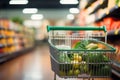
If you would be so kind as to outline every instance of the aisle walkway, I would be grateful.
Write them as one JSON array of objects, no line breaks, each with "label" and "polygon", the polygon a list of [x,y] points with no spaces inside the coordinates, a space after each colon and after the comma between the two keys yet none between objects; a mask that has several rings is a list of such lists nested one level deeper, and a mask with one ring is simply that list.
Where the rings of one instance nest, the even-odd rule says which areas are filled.
[{"label": "aisle walkway", "polygon": [[46,46],[40,46],[42,47],[37,47],[34,51],[30,52],[27,55],[25,52],[25,55],[20,56],[12,60],[1,65],[0,63],[0,80],[53,80],[53,72],[51,71],[50,64],[49,54],[48,47]]}]

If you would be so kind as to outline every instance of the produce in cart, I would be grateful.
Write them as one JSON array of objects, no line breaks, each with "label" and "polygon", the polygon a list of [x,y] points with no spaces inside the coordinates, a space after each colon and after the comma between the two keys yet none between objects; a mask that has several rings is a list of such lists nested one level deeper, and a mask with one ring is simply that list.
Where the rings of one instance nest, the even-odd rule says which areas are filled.
[{"label": "produce in cart", "polygon": [[[106,77],[110,77],[111,69],[111,59],[109,55],[114,53],[115,51],[115,49],[109,45],[104,42],[100,41],[100,39],[102,37],[106,34],[106,30],[105,27],[69,27],[58,27],[48,26],[47,28],[49,33],[49,37],[50,53],[51,63],[52,69],[55,73],[55,79],[57,75],[62,78],[87,78]],[[84,34],[80,34],[74,35],[70,34],[58,35],[54,35],[54,34],[57,30],[61,31],[63,30],[65,31],[66,29],[66,32],[70,30],[71,31],[83,31],[92,30],[99,31],[103,31],[104,34],[101,36],[101,32],[100,34],[92,33],[94,34],[85,34],[85,31]],[[103,41],[106,41],[106,37],[105,40]],[[99,39],[97,39],[98,37]]]},{"label": "produce in cart", "polygon": [[73,49],[86,50],[104,50],[109,48],[103,44],[100,43],[95,40],[82,40],[80,41],[76,41],[76,43],[74,43],[72,47]]}]

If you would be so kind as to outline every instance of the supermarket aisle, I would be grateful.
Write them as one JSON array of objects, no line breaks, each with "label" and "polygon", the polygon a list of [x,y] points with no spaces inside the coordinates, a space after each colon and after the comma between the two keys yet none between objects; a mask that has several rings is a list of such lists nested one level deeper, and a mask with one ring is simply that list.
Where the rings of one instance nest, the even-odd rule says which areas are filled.
[{"label": "supermarket aisle", "polygon": [[[51,71],[49,55],[49,49],[47,45],[47,44],[43,45],[40,45],[42,46],[38,47],[34,50],[30,52],[29,53],[16,58],[17,59],[14,59],[10,61],[0,65],[0,80],[54,80],[53,78],[53,74],[55,74]],[[57,76],[57,80],[84,80],[82,79],[62,79],[58,77]],[[106,79],[100,78],[102,79],[93,79],[96,80],[113,80],[111,79]]]},{"label": "supermarket aisle", "polygon": [[1,65],[0,66],[0,80],[54,80],[52,79],[53,77],[53,72],[51,70],[50,65],[49,54],[48,50],[48,46],[44,45],[40,47],[37,47],[34,51],[30,52],[29,53],[22,56],[18,57],[17,58],[5,63]]}]

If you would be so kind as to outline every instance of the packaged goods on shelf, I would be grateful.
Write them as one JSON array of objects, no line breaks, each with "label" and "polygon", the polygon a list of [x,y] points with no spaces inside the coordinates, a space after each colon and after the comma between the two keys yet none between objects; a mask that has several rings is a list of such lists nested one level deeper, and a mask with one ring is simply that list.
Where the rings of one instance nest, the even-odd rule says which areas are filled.
[{"label": "packaged goods on shelf", "polygon": [[[2,53],[10,54],[8,53],[13,53],[20,50],[24,50],[25,48],[29,48],[33,46],[34,46],[34,32],[32,32],[32,29],[28,28],[26,30],[26,27],[20,24],[16,23],[13,22],[8,19],[0,19],[0,46],[1,44],[0,53],[4,54]],[[29,36],[30,35],[32,36]]]},{"label": "packaged goods on shelf", "polygon": [[[113,60],[112,61],[115,63],[113,65],[112,67],[114,71],[113,72],[115,74],[120,77],[119,75],[120,75],[120,51],[119,50],[120,50],[120,44],[119,44],[119,41],[120,41],[120,15],[119,15],[120,14],[120,0],[99,0],[99,1],[109,1],[106,4],[102,5],[103,3],[100,5],[100,4],[97,4],[98,0],[88,0],[88,3],[86,4],[88,6],[85,8],[85,7],[80,8],[81,11],[79,15],[79,20],[80,20],[80,23],[79,24],[80,26],[85,26],[85,25],[94,25],[99,27],[99,26],[103,26],[103,25],[106,26],[107,29],[107,39],[108,39],[108,43],[111,45],[116,48],[116,52],[115,55],[113,56]],[[80,1],[80,7],[82,6],[81,4],[82,4],[82,2],[84,2],[84,0],[83,1]],[[95,16],[95,18],[90,18],[91,17],[91,15],[94,15]],[[103,6],[105,6],[104,8],[101,7],[101,5]],[[93,6],[96,3],[97,5]],[[87,14],[87,13],[90,13],[90,14]],[[81,14],[84,14],[84,15],[81,15]],[[94,7],[97,6],[96,8]],[[92,10],[94,11],[92,12]],[[92,13],[90,13],[91,11]],[[94,1],[92,2],[92,1]],[[106,6],[106,5],[108,5]],[[91,2],[91,3],[90,2]],[[98,6],[97,5],[98,5]],[[97,8],[97,9],[96,8]],[[96,10],[95,10],[96,9]],[[89,12],[88,12],[89,11]],[[87,17],[86,17],[87,16]],[[89,18],[89,19],[88,19]]]},{"label": "packaged goods on shelf", "polygon": [[115,18],[111,17],[107,17],[109,18],[105,18],[101,21],[95,23],[96,27],[97,26],[105,25],[106,26],[108,31],[120,29],[120,19]]}]

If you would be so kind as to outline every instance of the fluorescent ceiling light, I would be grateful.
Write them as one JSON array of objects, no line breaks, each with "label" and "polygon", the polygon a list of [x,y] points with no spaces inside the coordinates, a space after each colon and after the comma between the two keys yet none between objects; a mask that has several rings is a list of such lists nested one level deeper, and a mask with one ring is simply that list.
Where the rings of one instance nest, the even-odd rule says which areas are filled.
[{"label": "fluorescent ceiling light", "polygon": [[39,20],[43,19],[43,15],[41,14],[33,14],[31,17],[32,20]]},{"label": "fluorescent ceiling light", "polygon": [[23,13],[28,14],[33,13],[37,13],[38,11],[38,9],[36,8],[25,8],[24,10],[23,8]]},{"label": "fluorescent ceiling light", "polygon": [[17,5],[15,4],[20,5],[28,4],[28,0],[13,0],[9,1],[9,4],[14,5]]},{"label": "fluorescent ceiling light", "polygon": [[78,4],[79,3],[78,0],[60,0],[60,4]]},{"label": "fluorescent ceiling light", "polygon": [[77,8],[70,8],[69,11],[71,13],[79,13],[79,9]]},{"label": "fluorescent ceiling light", "polygon": [[72,20],[74,19],[74,15],[72,14],[68,14],[67,17],[67,19]]}]

